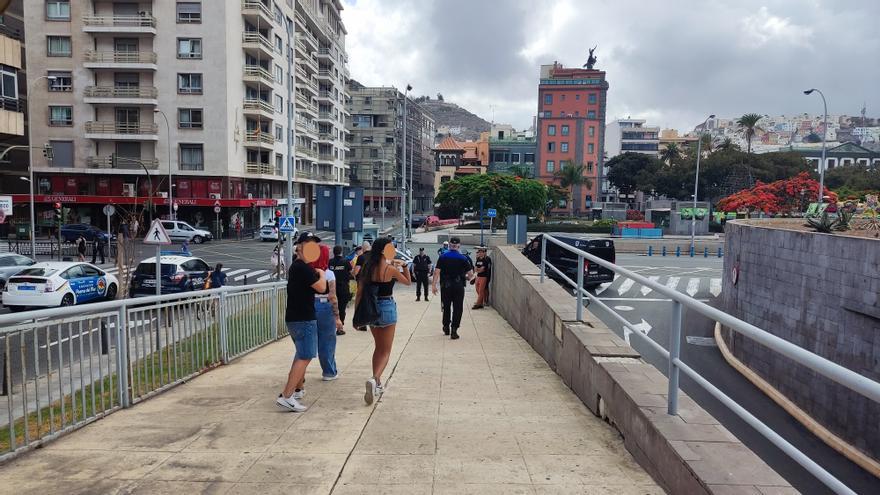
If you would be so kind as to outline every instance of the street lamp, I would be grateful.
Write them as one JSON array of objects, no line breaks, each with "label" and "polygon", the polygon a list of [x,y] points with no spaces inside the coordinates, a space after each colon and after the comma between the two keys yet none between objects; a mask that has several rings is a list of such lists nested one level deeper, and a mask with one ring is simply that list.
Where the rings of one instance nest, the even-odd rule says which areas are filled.
[{"label": "street lamp", "polygon": [[[32,136],[32,111],[28,102],[27,115],[28,124],[27,126],[28,152],[30,192],[30,220],[31,254],[36,260],[35,223],[35,206],[33,169]],[[40,76],[32,80],[28,85],[28,98],[32,93],[34,84],[44,78],[51,83],[57,80],[57,76],[44,75],[46,76]],[[60,224],[59,226],[59,240],[60,238]]]},{"label": "street lamp", "polygon": [[827,125],[827,103],[823,93],[819,89],[813,88],[804,91],[804,95],[810,95],[815,91],[821,96],[823,103],[823,112],[824,110],[823,124],[822,147],[821,162],[819,167],[820,181],[818,193],[818,200],[819,204],[823,204],[824,180],[824,174],[826,166],[826,147]]},{"label": "street lamp", "polygon": [[[382,215],[381,226],[381,230],[384,230],[385,218],[385,173],[386,159],[385,150],[384,146],[375,143],[373,147],[379,150],[382,154],[382,194],[381,211]],[[371,164],[371,169],[370,173],[371,177],[371,189],[374,175]],[[362,141],[362,143],[366,143],[369,141]]]},{"label": "street lamp", "polygon": [[166,114],[159,108],[154,109],[154,113],[161,115],[165,123],[166,129],[167,154],[168,160],[168,195],[169,219],[174,220],[175,218],[175,212],[173,202],[172,170],[171,159],[170,125]]},{"label": "street lamp", "polygon": [[697,210],[698,186],[700,165],[701,153],[701,144],[707,122],[711,119],[715,118],[715,114],[711,114],[703,121],[698,140],[698,145],[696,159],[696,163],[695,182],[693,200],[691,242],[691,252],[694,252],[695,246],[696,212]]},{"label": "street lamp", "polygon": [[[407,167],[407,126],[408,118],[407,107],[408,93],[412,88],[411,84],[407,84],[404,95],[403,110],[403,145],[402,150],[403,154],[401,180],[401,203],[400,207],[401,213],[401,223],[402,245],[404,253],[406,251],[407,231],[408,222],[407,215],[407,191],[406,187]],[[411,163],[410,165],[409,203],[410,213],[411,215],[412,178]]]}]

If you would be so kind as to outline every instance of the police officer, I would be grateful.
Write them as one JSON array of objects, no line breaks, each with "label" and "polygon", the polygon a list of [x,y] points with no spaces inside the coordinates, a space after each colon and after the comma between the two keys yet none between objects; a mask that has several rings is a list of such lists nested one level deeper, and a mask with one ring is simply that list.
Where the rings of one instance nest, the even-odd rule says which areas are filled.
[{"label": "police officer", "polygon": [[473,277],[473,266],[469,259],[460,252],[460,238],[454,237],[449,240],[449,251],[441,255],[437,261],[432,280],[432,292],[436,296],[438,281],[441,289],[443,334],[450,335],[452,339],[459,339],[458,330],[460,326],[463,310],[463,302],[466,283]]},{"label": "police officer", "polygon": [[[334,256],[329,262],[329,269],[334,273],[336,280],[335,287],[338,303],[339,317],[343,324],[345,319],[347,303],[351,300],[350,285],[352,278],[351,271],[352,267],[351,262],[342,256],[343,247],[337,244],[333,249]],[[337,329],[336,335],[345,335],[344,329]]]},{"label": "police officer", "polygon": [[428,295],[429,291],[428,287],[432,261],[429,256],[425,254],[425,248],[419,248],[419,253],[414,259],[412,265],[412,270],[415,276],[416,282],[417,297],[416,301],[420,301],[421,297],[422,288],[424,288],[425,298],[425,302],[429,301]]}]

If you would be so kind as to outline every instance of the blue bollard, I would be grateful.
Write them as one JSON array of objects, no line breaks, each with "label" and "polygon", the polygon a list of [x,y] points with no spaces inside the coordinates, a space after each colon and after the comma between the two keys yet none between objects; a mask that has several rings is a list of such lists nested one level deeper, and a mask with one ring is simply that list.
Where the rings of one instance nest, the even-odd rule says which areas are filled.
[{"label": "blue bollard", "polygon": [[647,256],[652,256],[653,250],[652,251],[652,246],[649,246],[648,249]]},{"label": "blue bollard", "polygon": [[723,254],[722,247],[719,247],[718,250],[718,257],[721,258]]},{"label": "blue bollard", "polygon": [[704,247],[704,258],[707,258],[708,256],[708,247]]},{"label": "blue bollard", "polygon": [[689,255],[690,257],[694,257],[695,253],[695,247],[693,246],[692,245],[689,249]]},{"label": "blue bollard", "polygon": [[676,257],[680,257],[681,253],[680,252],[680,246],[677,246],[676,249]]},{"label": "blue bollard", "polygon": [[662,246],[662,255],[664,258],[667,254],[667,251],[666,246]]}]

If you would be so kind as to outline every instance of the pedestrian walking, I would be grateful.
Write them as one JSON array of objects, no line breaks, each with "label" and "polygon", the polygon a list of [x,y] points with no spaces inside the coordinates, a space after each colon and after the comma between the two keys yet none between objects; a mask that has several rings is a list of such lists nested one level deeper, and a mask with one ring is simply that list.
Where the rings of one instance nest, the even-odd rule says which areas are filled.
[{"label": "pedestrian walking", "polygon": [[[327,289],[327,282],[323,271],[309,266],[306,261],[310,257],[317,259],[320,254],[318,244],[321,239],[305,231],[296,241],[296,258],[289,268],[287,286],[287,304],[285,318],[288,331],[294,342],[296,353],[290,369],[285,387],[276,400],[278,406],[294,412],[303,412],[308,408],[300,402],[304,395],[302,385],[308,365],[318,354],[317,335],[318,331],[315,307],[315,295],[325,293]],[[318,256],[314,254],[318,249]]]},{"label": "pedestrian walking", "polygon": [[285,270],[285,256],[283,248],[280,244],[276,244],[273,250],[270,261],[273,268],[273,277],[280,280],[281,276]]},{"label": "pedestrian walking", "polygon": [[382,380],[382,375],[388,363],[391,351],[397,323],[397,307],[393,297],[393,288],[396,281],[408,286],[411,284],[410,272],[406,269],[402,260],[394,259],[396,253],[389,237],[382,237],[377,240],[368,254],[361,255],[365,260],[359,281],[358,299],[355,307],[366,298],[375,295],[378,314],[375,321],[370,327],[375,345],[372,360],[372,377],[366,381],[365,403],[371,404],[383,394],[385,386]]},{"label": "pedestrian walking", "polygon": [[192,256],[192,254],[189,248],[189,241],[188,239],[184,239],[181,246],[181,253],[185,256]]},{"label": "pedestrian walking", "polygon": [[77,250],[78,255],[78,259],[81,263],[85,261],[86,247],[87,242],[81,233],[77,238],[75,242]]},{"label": "pedestrian walking", "polygon": [[352,279],[351,273],[352,269],[351,262],[342,257],[343,247],[337,244],[333,249],[334,257],[328,262],[329,269],[333,272],[335,279],[335,290],[339,313],[339,318],[342,324],[336,331],[336,335],[345,335],[344,326],[347,306],[351,298],[350,283]]},{"label": "pedestrian walking", "polygon": [[211,273],[209,278],[210,288],[219,288],[225,286],[227,279],[227,275],[223,271],[223,263],[217,263],[214,269]]},{"label": "pedestrian walking", "polygon": [[[360,294],[360,286],[359,282],[361,273],[364,266],[370,256],[371,245],[368,241],[364,241],[362,245],[362,249],[361,253],[354,262],[352,273],[353,276],[358,283],[357,288],[356,298],[358,298]],[[366,331],[368,327],[364,326],[356,327],[356,330],[361,331]]]},{"label": "pedestrian walking", "polygon": [[131,231],[131,236],[136,238],[139,234],[139,223],[137,219],[132,220]]},{"label": "pedestrian walking", "polygon": [[[322,369],[322,381],[329,381],[336,380],[338,375],[335,358],[336,342],[337,331],[342,329],[342,325],[336,293],[337,281],[333,270],[328,270],[330,257],[329,246],[321,245],[319,259],[308,264],[313,268],[319,269],[324,271],[328,289],[323,293],[315,296],[315,309],[317,325],[317,340],[319,361]],[[303,383],[298,387],[303,391]]]},{"label": "pedestrian walking", "polygon": [[466,284],[473,276],[473,268],[469,259],[460,252],[460,238],[454,237],[449,240],[449,251],[440,256],[435,266],[432,282],[432,290],[435,296],[438,291],[437,287],[439,282],[441,294],[443,332],[454,340],[460,338],[458,331],[462,317],[464,293]]},{"label": "pedestrian walking", "polygon": [[487,248],[482,246],[477,248],[477,255],[474,270],[477,276],[472,281],[475,285],[477,295],[477,299],[472,309],[482,309],[488,302],[488,289],[491,278],[492,261],[487,254]]},{"label": "pedestrian walking", "polygon": [[432,263],[431,258],[425,254],[425,248],[419,248],[419,254],[413,259],[412,266],[413,273],[415,277],[417,297],[416,301],[420,301],[422,289],[424,290],[425,297],[425,301],[429,302],[429,281]]},{"label": "pedestrian walking", "polygon": [[441,248],[438,249],[438,257],[443,255],[444,254],[449,251],[449,242],[445,240],[442,244]]},{"label": "pedestrian walking", "polygon": [[100,263],[103,264],[105,263],[105,256],[104,252],[105,242],[103,235],[97,235],[96,233],[93,243],[93,254],[91,262],[93,264],[95,264],[98,257],[101,259]]}]

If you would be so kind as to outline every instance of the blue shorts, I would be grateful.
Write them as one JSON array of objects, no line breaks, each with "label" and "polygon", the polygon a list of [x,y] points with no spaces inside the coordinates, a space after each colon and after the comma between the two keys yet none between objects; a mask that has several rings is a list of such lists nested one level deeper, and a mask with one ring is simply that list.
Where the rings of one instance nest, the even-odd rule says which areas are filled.
[{"label": "blue shorts", "polygon": [[378,301],[379,317],[377,323],[372,326],[381,328],[396,324],[398,319],[396,302],[390,298],[380,298]]},{"label": "blue shorts", "polygon": [[287,328],[290,335],[294,342],[296,350],[295,359],[304,360],[314,359],[318,355],[317,342],[317,320],[306,321],[286,322]]}]

